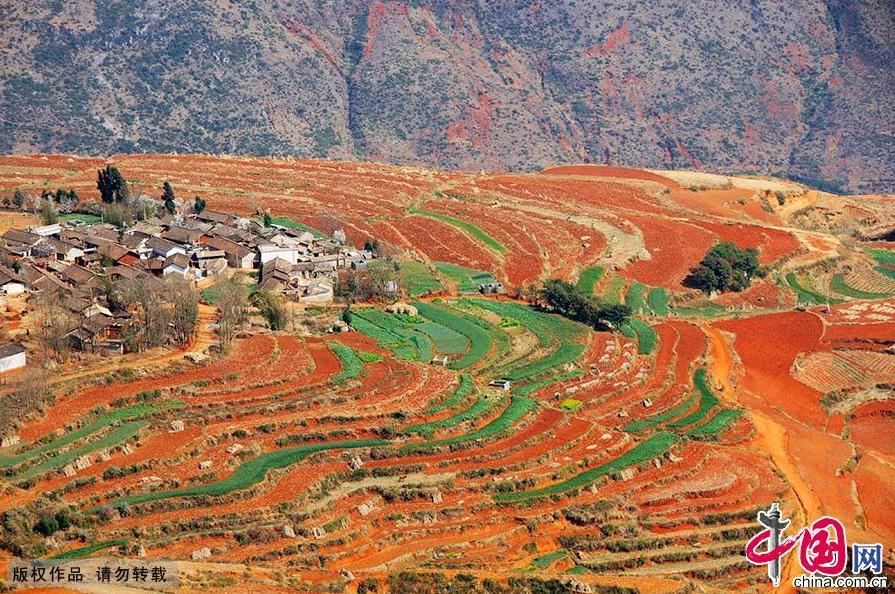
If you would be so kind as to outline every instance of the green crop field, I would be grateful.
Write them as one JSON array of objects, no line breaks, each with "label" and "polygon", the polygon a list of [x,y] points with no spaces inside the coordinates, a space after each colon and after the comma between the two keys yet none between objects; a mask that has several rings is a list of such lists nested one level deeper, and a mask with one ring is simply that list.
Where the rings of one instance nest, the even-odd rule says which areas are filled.
[{"label": "green crop field", "polygon": [[473,390],[473,382],[471,377],[465,373],[460,376],[460,382],[456,390],[440,404],[430,407],[426,412],[427,415],[435,414],[441,411],[454,406],[460,402],[470,394]]},{"label": "green crop field", "polygon": [[271,224],[286,228],[296,229],[310,233],[319,239],[326,238],[326,236],[323,232],[319,230],[299,222],[293,220],[285,216],[276,216],[272,218]]},{"label": "green crop field", "polygon": [[663,288],[653,288],[649,291],[648,298],[649,309],[654,313],[661,316],[666,316],[670,313],[669,300],[669,294],[667,290]]},{"label": "green crop field", "polygon": [[704,301],[696,304],[682,307],[677,307],[672,310],[675,315],[681,317],[710,318],[724,315],[728,312],[725,307],[716,303],[708,301]]},{"label": "green crop field", "polygon": [[644,285],[638,282],[633,282],[626,293],[625,302],[633,311],[642,313],[646,312],[647,308],[645,298],[644,296],[646,288]]},{"label": "green crop field", "polygon": [[[283,449],[262,454],[239,465],[232,473],[222,480],[207,484],[178,489],[121,497],[110,503],[111,507],[120,507],[126,504],[130,506],[152,501],[181,497],[222,496],[237,490],[245,489],[262,481],[270,470],[285,468],[302,460],[312,453],[331,450],[382,446],[390,444],[387,440],[373,439],[365,439],[326,443],[318,443]],[[88,511],[96,512],[100,507],[95,507]]]},{"label": "green crop field", "polygon": [[338,342],[333,341],[327,343],[328,348],[339,358],[342,368],[341,372],[335,375],[331,380],[333,384],[338,384],[357,377],[363,370],[363,362],[354,350],[350,347]]},{"label": "green crop field", "polygon": [[85,558],[94,553],[103,550],[115,547],[125,546],[129,543],[129,539],[124,538],[111,540],[93,543],[79,548],[68,550],[48,558],[51,560],[64,560]]},{"label": "green crop field", "polygon": [[886,277],[891,279],[895,279],[895,268],[889,268],[885,266],[879,266],[875,268],[877,272]]},{"label": "green crop field", "polygon": [[96,215],[85,213],[67,213],[65,214],[60,214],[60,219],[67,221],[80,221],[85,223],[92,224],[101,222],[102,218]]},{"label": "green crop field", "polygon": [[583,472],[567,480],[539,489],[509,493],[501,493],[494,496],[495,501],[503,503],[509,503],[529,500],[561,493],[582,488],[592,483],[602,477],[659,456],[667,450],[679,440],[675,434],[668,432],[661,432],[652,436],[613,460],[595,468]]},{"label": "green crop field", "polygon": [[481,229],[473,224],[449,215],[421,209],[411,209],[410,213],[434,219],[446,223],[464,231],[491,249],[502,254],[506,252],[506,247]]},{"label": "green crop field", "polygon": [[791,272],[786,275],[786,281],[792,290],[796,293],[798,302],[815,305],[820,304],[833,304],[842,303],[843,300],[830,297],[823,295],[803,286],[795,273]]},{"label": "green crop field", "polygon": [[895,265],[895,250],[891,250],[871,248],[868,248],[864,251],[875,260],[881,264]]},{"label": "green crop field", "polygon": [[695,371],[693,377],[693,381],[700,398],[699,407],[694,413],[668,424],[668,427],[679,428],[694,424],[704,418],[709,411],[719,404],[719,400],[712,392],[708,384],[707,376],[707,372],[705,368],[700,368]]},{"label": "green crop field", "polygon": [[69,432],[49,442],[11,456],[0,456],[0,468],[7,468],[28,461],[48,452],[59,449],[96,432],[119,421],[131,421],[144,418],[162,412],[175,409],[183,406],[183,402],[176,399],[172,399],[149,403],[144,403],[116,410],[103,414],[94,421],[83,427]]},{"label": "green crop field", "polygon": [[132,421],[119,426],[106,435],[94,441],[88,443],[78,448],[74,448],[58,454],[28,468],[16,476],[17,481],[33,478],[52,470],[58,470],[82,455],[116,446],[139,433],[141,429],[149,424],[144,421]]},{"label": "green crop field", "polygon": [[690,435],[695,438],[706,437],[711,437],[722,433],[737,419],[744,413],[740,410],[730,409],[726,409],[720,411],[705,423],[689,432]]},{"label": "green crop field", "polygon": [[479,429],[463,435],[417,444],[409,444],[403,448],[403,451],[410,452],[425,451],[439,446],[456,444],[474,441],[479,439],[492,437],[508,429],[522,418],[536,406],[536,400],[515,394],[511,397],[509,406],[498,417]]},{"label": "green crop field", "polygon": [[446,354],[461,354],[467,352],[468,340],[464,335],[454,330],[449,327],[436,322],[431,321],[414,325],[415,330],[428,336],[435,345],[437,351]]},{"label": "green crop field", "polygon": [[388,314],[374,308],[359,308],[352,311],[352,318],[351,325],[358,331],[377,341],[378,345],[393,352],[397,358],[404,360],[419,360],[419,353],[418,346],[411,341],[409,337],[402,332],[406,327],[404,323]]},{"label": "green crop field", "polygon": [[546,372],[562,366],[575,360],[583,353],[585,346],[580,344],[561,343],[559,347],[549,355],[541,359],[535,360],[509,370],[505,374],[506,378],[516,381],[522,380],[534,377]]},{"label": "green crop field", "polygon": [[437,271],[442,275],[453,281],[457,286],[457,291],[461,293],[477,293],[481,284],[494,283],[497,279],[489,272],[481,271],[460,266],[452,263],[435,261],[433,264]]},{"label": "green crop field", "polygon": [[443,290],[442,284],[438,279],[428,268],[425,264],[414,260],[410,260],[401,264],[400,273],[400,280],[410,296],[417,296],[432,293],[436,293]]},{"label": "green crop field", "polygon": [[557,550],[538,557],[532,560],[532,565],[540,569],[546,569],[551,566],[555,562],[568,556],[568,551],[564,550]]},{"label": "green crop field", "polygon": [[638,342],[638,350],[639,354],[646,355],[651,354],[658,344],[658,336],[649,324],[635,318],[632,318],[619,329],[624,335],[630,338],[635,338]]},{"label": "green crop field", "polygon": [[690,410],[697,399],[697,395],[695,393],[678,406],[656,415],[630,423],[624,427],[624,431],[631,433],[638,433],[658,425],[676,418]]},{"label": "green crop field", "polygon": [[605,288],[601,296],[603,301],[609,304],[620,304],[622,300],[622,292],[625,282],[625,277],[613,276]]},{"label": "green crop field", "polygon": [[468,348],[463,356],[456,360],[450,362],[449,368],[459,370],[464,369],[474,364],[487,355],[491,348],[493,339],[493,333],[485,329],[471,316],[445,305],[420,302],[412,302],[422,316],[436,323],[461,335],[468,343],[464,342],[464,350]]},{"label": "green crop field", "polygon": [[415,425],[404,428],[401,432],[408,433],[417,433],[430,434],[440,429],[453,427],[483,415],[492,408],[495,403],[492,399],[479,398],[467,409],[453,416],[435,421]]},{"label": "green crop field", "polygon": [[878,293],[868,292],[853,288],[848,285],[847,284],[842,274],[837,274],[833,276],[832,287],[835,292],[839,294],[858,299],[882,299],[890,297],[894,294],[890,293]]},{"label": "green crop field", "polygon": [[577,283],[578,288],[587,295],[593,295],[594,291],[596,285],[605,273],[605,268],[598,266],[594,266],[586,269],[582,272]]}]

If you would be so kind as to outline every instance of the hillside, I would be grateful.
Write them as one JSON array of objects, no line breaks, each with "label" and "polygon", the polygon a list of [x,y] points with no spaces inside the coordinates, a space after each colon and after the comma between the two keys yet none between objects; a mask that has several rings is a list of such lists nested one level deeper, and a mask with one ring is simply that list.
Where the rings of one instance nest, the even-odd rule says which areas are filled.
[{"label": "hillside", "polygon": [[894,189],[895,142],[893,14],[889,1],[806,0],[797,4],[764,2],[718,4],[704,0],[657,2],[649,9],[630,1],[451,3],[429,0],[409,2],[285,2],[261,0],[245,4],[217,0],[141,2],[19,2],[0,9],[0,152],[180,152],[273,154],[371,160],[469,170],[531,170],[556,163],[587,162],[731,172],[779,173],[823,188],[854,192],[882,192]]}]

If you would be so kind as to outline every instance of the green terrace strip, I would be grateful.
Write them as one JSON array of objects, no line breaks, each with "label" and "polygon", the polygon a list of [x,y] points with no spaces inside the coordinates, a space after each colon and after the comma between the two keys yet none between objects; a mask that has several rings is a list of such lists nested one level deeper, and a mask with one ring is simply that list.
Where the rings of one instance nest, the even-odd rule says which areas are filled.
[{"label": "green terrace strip", "polygon": [[491,273],[463,267],[452,263],[435,261],[433,264],[438,272],[456,283],[458,292],[463,293],[473,293],[478,292],[480,285],[490,283],[496,282],[496,278]]},{"label": "green terrace strip", "polygon": [[875,268],[877,272],[886,277],[891,279],[895,279],[895,268],[889,268],[885,266],[879,266]]},{"label": "green terrace strip", "polygon": [[471,393],[473,389],[473,382],[472,377],[466,374],[462,374],[457,389],[446,399],[441,404],[431,407],[425,411],[427,415],[431,415],[452,407],[459,403]]},{"label": "green terrace strip", "polygon": [[338,384],[357,377],[363,371],[363,363],[354,350],[346,345],[334,341],[326,343],[328,347],[339,359],[343,370],[332,378],[332,384]]},{"label": "green terrace strip", "polygon": [[560,550],[551,552],[536,558],[532,561],[532,565],[540,569],[546,569],[551,566],[555,562],[568,556],[568,551],[562,549]]},{"label": "green terrace strip", "polygon": [[864,250],[869,256],[881,264],[895,265],[895,250],[889,250],[873,248],[868,248]]},{"label": "green terrace strip", "polygon": [[425,264],[414,260],[410,260],[401,264],[400,271],[400,278],[409,295],[416,296],[436,292],[440,292],[443,288],[441,282],[433,275]]},{"label": "green terrace strip", "polygon": [[410,209],[410,213],[427,217],[443,222],[458,228],[466,232],[493,250],[503,254],[507,251],[506,247],[492,237],[476,226],[463,220],[444,214],[421,209]]},{"label": "green terrace strip", "polygon": [[421,302],[412,302],[422,316],[456,332],[462,335],[468,342],[468,349],[463,356],[456,360],[450,362],[449,367],[456,370],[464,369],[472,365],[487,355],[492,345],[492,333],[486,330],[469,315],[445,306]]},{"label": "green terrace strip", "polygon": [[319,239],[326,238],[325,234],[319,230],[293,220],[284,216],[272,217],[271,223],[274,225],[286,228],[302,230],[310,233]]},{"label": "green terrace strip", "polygon": [[28,461],[45,453],[61,448],[90,435],[108,426],[120,421],[130,421],[139,419],[183,406],[183,401],[172,399],[151,403],[144,403],[106,413],[102,415],[88,425],[65,434],[50,442],[15,455],[7,456],[0,456],[0,468],[7,468]]},{"label": "green terrace strip", "polygon": [[726,409],[720,411],[704,424],[689,432],[690,435],[695,438],[708,437],[712,437],[722,433],[737,419],[742,415],[742,411],[734,409]]},{"label": "green terrace strip", "polygon": [[446,326],[439,323],[430,321],[430,322],[421,323],[414,326],[414,330],[422,333],[429,337],[434,344],[438,352],[445,354],[461,354],[467,351],[468,343],[467,338],[462,334]]},{"label": "green terrace strip", "polygon": [[679,428],[694,424],[704,418],[707,413],[713,408],[719,404],[719,400],[713,394],[708,384],[707,377],[707,372],[705,368],[701,368],[694,371],[693,382],[696,387],[700,397],[699,408],[693,413],[676,421],[669,423],[667,427]]},{"label": "green terrace strip", "polygon": [[[173,498],[210,496],[215,497],[226,495],[234,491],[245,489],[263,481],[267,473],[271,470],[285,468],[301,461],[311,454],[322,451],[383,446],[388,445],[390,441],[379,439],[364,439],[325,443],[311,444],[269,452],[243,463],[224,479],[212,483],[184,488],[123,497],[113,500],[109,505],[115,509],[125,505],[131,506],[147,502]],[[88,511],[96,513],[102,506],[96,506]]]},{"label": "green terrace strip", "polygon": [[829,297],[818,293],[801,285],[799,280],[795,273],[791,272],[785,276],[787,282],[797,295],[797,302],[811,304],[834,304],[843,303],[843,300]]},{"label": "green terrace strip", "polygon": [[456,415],[443,419],[426,423],[410,426],[402,430],[403,433],[417,433],[430,434],[438,430],[456,426],[481,416],[491,409],[495,402],[491,399],[481,398],[475,401],[469,408]]},{"label": "green terrace strip", "polygon": [[602,296],[603,301],[609,304],[621,304],[621,295],[625,282],[625,278],[618,276],[613,276],[604,290]]},{"label": "green terrace strip", "polygon": [[658,425],[676,418],[690,410],[697,399],[697,395],[693,394],[689,398],[679,405],[662,413],[630,423],[624,427],[624,432],[634,433],[638,433]]},{"label": "green terrace strip", "polygon": [[579,489],[588,485],[605,476],[622,470],[630,466],[636,465],[659,456],[666,451],[678,441],[678,436],[669,432],[660,432],[647,439],[613,460],[597,467],[583,472],[567,480],[539,489],[509,493],[494,494],[494,499],[499,503],[511,503],[530,500],[545,497]]},{"label": "green terrace strip", "polygon": [[352,310],[351,325],[357,330],[375,340],[380,346],[393,352],[397,358],[404,360],[417,360],[419,356],[418,346],[412,342],[405,333],[404,323],[396,318],[374,308],[362,308]]},{"label": "green terrace strip", "polygon": [[725,315],[727,311],[725,307],[716,303],[705,301],[694,305],[674,308],[672,311],[676,316],[683,317],[712,318]]},{"label": "green terrace strip", "polygon": [[670,313],[669,302],[669,295],[667,290],[663,288],[653,288],[649,291],[648,298],[649,309],[654,313],[661,316],[666,316]]},{"label": "green terrace strip", "polygon": [[634,282],[630,285],[625,298],[626,303],[634,312],[644,313],[647,309],[646,302],[644,298],[644,294],[646,287],[642,284],[638,282]]},{"label": "green terrace strip", "polygon": [[528,397],[528,395],[550,384],[566,380],[584,374],[580,369],[570,372],[528,384],[514,391],[509,405],[501,415],[480,429],[464,435],[418,444],[409,444],[402,449],[408,452],[424,451],[443,445],[448,445],[472,441],[483,438],[488,438],[498,434],[508,429],[530,412],[537,404],[536,400]]},{"label": "green terrace strip", "polygon": [[598,266],[594,266],[586,269],[582,272],[577,283],[578,288],[588,295],[593,295],[595,286],[605,273],[605,268]]},{"label": "green terrace strip", "polygon": [[60,218],[65,221],[78,221],[83,222],[88,224],[92,224],[101,222],[102,218],[99,216],[87,213],[69,213],[65,214],[61,214]]},{"label": "green terrace strip", "polygon": [[98,440],[90,442],[79,448],[75,448],[58,454],[28,468],[16,476],[16,480],[23,480],[32,478],[53,470],[59,469],[80,456],[99,450],[113,447],[137,435],[148,423],[144,421],[133,421],[122,425]]},{"label": "green terrace strip", "polygon": [[562,366],[575,360],[584,352],[585,346],[581,344],[562,343],[555,351],[546,357],[531,362],[527,364],[508,371],[505,375],[509,380],[517,381],[535,377],[555,368]]},{"label": "green terrace strip", "polygon": [[620,330],[622,334],[630,338],[636,338],[638,342],[638,352],[642,355],[647,355],[651,354],[658,344],[658,336],[649,324],[640,320],[632,318],[625,324],[621,326]]},{"label": "green terrace strip", "polygon": [[114,547],[126,546],[130,540],[126,538],[117,539],[93,543],[86,546],[62,552],[56,555],[49,557],[49,560],[57,560],[78,559],[86,557],[98,551]]},{"label": "green terrace strip", "polygon": [[858,299],[882,299],[890,297],[894,294],[892,293],[877,293],[864,291],[850,287],[846,282],[842,274],[837,274],[833,276],[832,287],[835,292],[839,294]]}]

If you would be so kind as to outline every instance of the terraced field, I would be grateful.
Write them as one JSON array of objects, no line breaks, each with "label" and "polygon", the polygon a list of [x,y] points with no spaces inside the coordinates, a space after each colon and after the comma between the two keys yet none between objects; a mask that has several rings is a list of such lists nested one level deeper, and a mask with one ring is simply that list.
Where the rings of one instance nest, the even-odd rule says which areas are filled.
[{"label": "terraced field", "polygon": [[[530,576],[580,580],[597,592],[761,591],[766,571],[743,563],[742,547],[756,530],[755,513],[777,500],[795,524],[830,512],[845,521],[850,536],[861,542],[895,542],[884,501],[892,500],[891,397],[895,304],[885,288],[888,255],[840,248],[850,268],[830,258],[821,284],[799,258],[815,266],[826,251],[785,231],[785,215],[764,210],[759,196],[696,213],[697,192],[628,175],[617,179],[575,174],[491,175],[451,174],[364,164],[175,156],[115,157],[124,172],[150,184],[169,178],[177,192],[205,195],[210,206],[254,216],[258,201],[277,215],[276,223],[329,233],[337,223],[356,245],[373,238],[389,246],[403,265],[400,290],[419,315],[391,314],[372,302],[351,306],[353,332],[312,337],[248,328],[227,353],[198,364],[175,356],[128,379],[58,370],[58,391],[46,411],[15,428],[20,442],[0,450],[1,511],[17,516],[28,535],[20,544],[39,557],[76,558],[143,553],[150,559],[190,560],[198,552],[209,591],[384,591],[399,572],[466,574],[504,582]],[[682,281],[713,240],[738,236],[761,249],[761,262],[770,268],[758,294],[701,295]],[[587,294],[637,310],[619,332],[597,331],[529,304],[540,279],[574,279]],[[0,177],[0,187],[65,183],[89,199],[98,159],[21,157],[22,174]],[[46,539],[30,527],[60,512],[72,522]],[[505,282],[508,296],[474,295],[482,283]],[[491,382],[508,379],[506,391]]]}]

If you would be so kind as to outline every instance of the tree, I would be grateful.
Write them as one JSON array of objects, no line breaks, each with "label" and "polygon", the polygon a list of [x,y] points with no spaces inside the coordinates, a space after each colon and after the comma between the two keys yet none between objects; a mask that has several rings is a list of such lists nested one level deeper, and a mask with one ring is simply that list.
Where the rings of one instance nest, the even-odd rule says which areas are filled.
[{"label": "tree", "polygon": [[133,221],[133,216],[130,209],[125,208],[121,203],[112,203],[104,206],[102,210],[102,217],[104,221],[122,229],[130,225]]},{"label": "tree", "polygon": [[267,291],[259,291],[253,296],[252,301],[261,314],[267,321],[271,330],[282,330],[286,328],[287,318],[287,313],[284,301],[281,295],[278,293]]},{"label": "tree", "polygon": [[130,196],[128,184],[117,168],[111,165],[107,165],[104,169],[98,171],[97,182],[97,187],[100,192],[102,201],[107,204],[127,202]]},{"label": "tree", "polygon": [[206,201],[197,194],[194,199],[194,211],[198,214],[205,210],[206,205]]},{"label": "tree", "polygon": [[273,224],[273,218],[270,212],[264,211],[262,219],[263,219],[263,223],[265,227],[271,227]]},{"label": "tree", "polygon": [[65,306],[57,293],[39,292],[32,298],[35,332],[38,342],[42,347],[44,359],[48,361],[51,357],[58,361],[64,361],[67,357],[69,350],[67,335],[77,327],[77,321],[74,316]]},{"label": "tree", "polygon": [[43,198],[41,200],[38,214],[45,225],[51,225],[59,222],[59,215],[51,199]]},{"label": "tree", "polygon": [[753,277],[764,274],[758,260],[758,250],[754,248],[743,249],[731,242],[721,242],[710,248],[698,266],[692,270],[691,275],[686,279],[685,283],[706,293],[729,290],[741,291],[748,287]]},{"label": "tree", "polygon": [[22,208],[24,204],[26,198],[24,194],[21,189],[15,188],[12,201],[15,206],[19,208]]},{"label": "tree", "polygon": [[222,346],[226,351],[238,331],[247,321],[247,299],[245,287],[239,276],[229,278],[219,277],[215,283],[213,290],[217,297],[217,305],[221,314],[219,325],[219,337]]},{"label": "tree", "polygon": [[546,280],[540,292],[540,298],[557,312],[569,318],[589,325],[597,329],[618,328],[626,322],[632,313],[631,308],[626,305],[618,304],[605,304],[586,294],[573,284],[557,279]]},{"label": "tree", "polygon": [[171,275],[165,279],[165,292],[171,307],[170,323],[171,327],[171,337],[174,342],[180,345],[186,344],[195,334],[198,320],[198,307],[199,295],[190,282],[184,278],[176,275]]},{"label": "tree", "polygon": [[176,199],[172,187],[167,180],[163,184],[163,191],[162,200],[164,201],[164,205],[166,209],[170,214],[174,214],[176,211]]}]

